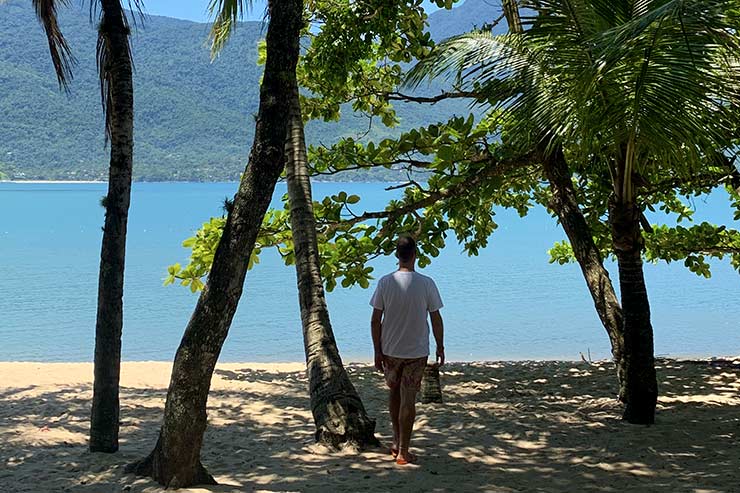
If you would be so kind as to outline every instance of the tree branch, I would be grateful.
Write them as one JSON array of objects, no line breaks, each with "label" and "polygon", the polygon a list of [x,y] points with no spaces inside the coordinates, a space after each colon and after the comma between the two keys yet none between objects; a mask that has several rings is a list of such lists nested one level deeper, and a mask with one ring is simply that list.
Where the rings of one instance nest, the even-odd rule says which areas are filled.
[{"label": "tree branch", "polygon": [[655,183],[651,186],[642,190],[640,195],[650,195],[667,191],[677,188],[702,186],[718,186],[724,183],[730,184],[733,188],[740,190],[740,172],[734,164],[735,158],[731,159],[725,156],[721,156],[722,165],[724,169],[723,172],[703,174],[699,174],[689,177],[677,177]]},{"label": "tree branch", "polygon": [[684,250],[678,250],[682,255],[687,256],[692,254],[707,255],[723,255],[740,254],[740,248],[736,247],[728,246],[712,246],[710,247],[691,248]]},{"label": "tree branch", "polygon": [[469,178],[444,189],[428,191],[426,196],[397,208],[378,211],[366,212],[358,216],[349,219],[331,223],[325,223],[326,228],[322,233],[330,235],[341,228],[354,225],[371,219],[384,219],[391,222],[405,215],[433,205],[438,202],[455,196],[481,186],[486,180],[495,176],[499,176],[509,171],[531,165],[538,160],[534,154],[528,154],[515,159],[504,161],[493,161],[487,166],[482,167],[480,171]]},{"label": "tree branch", "polygon": [[473,91],[461,91],[449,92],[445,91],[435,96],[428,97],[422,96],[414,96],[398,92],[390,92],[385,94],[386,100],[397,101],[412,102],[422,104],[434,104],[441,101],[449,99],[458,99],[462,98],[467,99],[475,99],[477,100],[484,99],[484,95],[482,93]]}]

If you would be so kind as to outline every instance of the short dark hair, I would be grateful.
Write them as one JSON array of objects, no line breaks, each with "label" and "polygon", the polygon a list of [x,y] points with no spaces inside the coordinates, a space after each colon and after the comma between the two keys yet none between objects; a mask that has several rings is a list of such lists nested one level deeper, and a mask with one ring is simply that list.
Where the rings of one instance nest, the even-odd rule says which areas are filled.
[{"label": "short dark hair", "polygon": [[396,248],[396,255],[399,260],[403,262],[407,262],[411,260],[416,253],[416,243],[414,239],[408,235],[400,236],[397,241]]}]

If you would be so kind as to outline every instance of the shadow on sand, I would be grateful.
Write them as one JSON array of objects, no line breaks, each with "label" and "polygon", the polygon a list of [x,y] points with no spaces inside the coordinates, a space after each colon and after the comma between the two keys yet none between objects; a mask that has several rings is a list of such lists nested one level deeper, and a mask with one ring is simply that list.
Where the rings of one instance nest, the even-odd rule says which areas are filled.
[{"label": "shadow on sand", "polygon": [[[277,373],[247,369],[217,369],[209,402],[209,421],[202,461],[223,485],[198,491],[487,491],[704,492],[738,492],[740,455],[740,366],[731,362],[681,362],[665,360],[658,364],[661,398],[656,426],[638,428],[619,421],[620,407],[615,398],[613,365],[606,363],[534,362],[449,364],[442,375],[445,404],[419,405],[414,444],[421,458],[419,466],[396,467],[384,450],[332,453],[312,446],[313,429],[303,373]],[[89,454],[85,446],[91,390],[90,386],[60,387],[43,393],[32,387],[0,389],[0,492],[78,491],[83,492],[160,491],[151,481],[122,474],[123,465],[148,453],[156,439],[165,396],[165,389],[122,388],[121,452],[111,455]],[[366,366],[349,365],[349,371],[371,415],[378,417],[378,436],[387,443],[390,434],[382,378]]]}]

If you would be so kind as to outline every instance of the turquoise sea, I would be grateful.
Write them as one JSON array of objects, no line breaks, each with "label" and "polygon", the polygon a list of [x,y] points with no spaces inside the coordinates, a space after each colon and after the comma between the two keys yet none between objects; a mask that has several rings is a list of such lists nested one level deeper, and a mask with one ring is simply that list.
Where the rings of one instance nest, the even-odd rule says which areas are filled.
[{"label": "turquoise sea", "polygon": [[[522,220],[512,211],[500,210],[496,216],[500,226],[480,256],[469,259],[454,240],[424,272],[436,279],[443,298],[448,360],[528,359],[576,359],[589,352],[594,359],[608,357],[608,341],[596,315],[577,265],[549,265],[546,250],[565,235],[543,209],[539,208]],[[103,209],[99,206],[106,184],[0,183],[0,361],[91,361],[93,352],[97,279]],[[223,199],[234,195],[236,183],[140,183],[134,185],[129,230],[124,309],[123,359],[128,360],[171,360],[197,298],[186,287],[161,285],[169,264],[186,261],[188,252],[180,243],[212,215],[220,215]],[[726,263],[715,263],[711,280],[697,277],[679,264],[645,266],[658,354],[676,356],[740,355],[740,276]],[[285,267],[274,252],[267,252],[259,265],[248,274],[243,298],[221,357],[222,361],[301,361],[303,354],[294,268]],[[345,361],[368,361],[371,356],[369,291],[358,287],[331,292],[328,299],[337,340]],[[385,184],[315,184],[316,198],[342,190],[362,195],[364,209],[381,208],[393,193],[384,191]],[[726,199],[721,193],[695,202],[699,219],[733,221]],[[377,275],[393,270],[395,261],[388,257],[375,262]],[[275,196],[279,199],[286,188],[281,183]]]}]

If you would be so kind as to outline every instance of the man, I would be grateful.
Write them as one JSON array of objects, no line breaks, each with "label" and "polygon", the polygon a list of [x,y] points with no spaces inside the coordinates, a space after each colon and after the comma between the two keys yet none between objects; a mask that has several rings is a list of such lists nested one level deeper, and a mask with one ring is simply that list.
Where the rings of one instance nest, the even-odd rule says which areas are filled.
[{"label": "man", "polygon": [[415,399],[420,387],[429,352],[429,326],[426,319],[429,314],[436,343],[436,364],[444,365],[443,322],[439,310],[443,304],[436,285],[431,278],[415,272],[416,244],[412,237],[404,236],[397,240],[396,253],[399,263],[399,270],[380,278],[370,303],[374,308],[371,321],[372,336],[375,352],[375,368],[384,372],[386,382],[389,388],[389,407],[393,430],[391,453],[399,466],[415,462],[416,456],[408,451],[415,418]]}]

